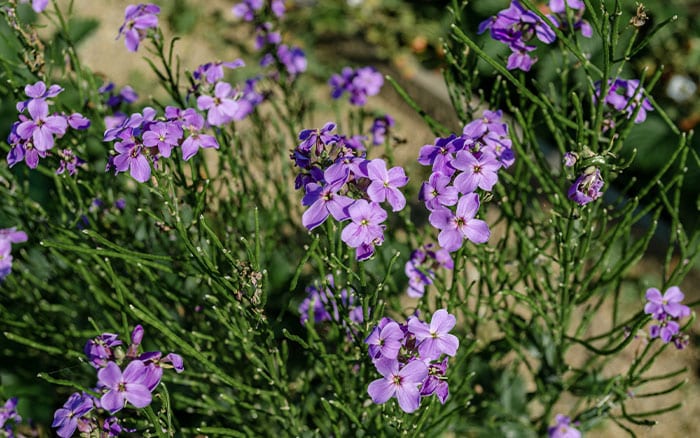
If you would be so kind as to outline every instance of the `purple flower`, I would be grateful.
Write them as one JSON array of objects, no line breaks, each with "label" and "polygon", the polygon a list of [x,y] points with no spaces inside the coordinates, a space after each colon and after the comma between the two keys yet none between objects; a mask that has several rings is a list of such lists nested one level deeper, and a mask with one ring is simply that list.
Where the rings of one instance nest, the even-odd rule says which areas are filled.
[{"label": "purple flower", "polygon": [[20,423],[22,419],[18,414],[16,410],[18,399],[17,397],[13,397],[8,399],[0,409],[0,428],[9,427],[6,423],[10,420],[16,423]]},{"label": "purple flower", "polygon": [[580,175],[570,188],[568,192],[568,198],[582,206],[599,198],[602,194],[601,190],[604,184],[602,177],[598,168],[592,167],[588,167],[582,175]]},{"label": "purple flower", "polygon": [[441,247],[450,252],[455,251],[461,247],[462,243],[465,238],[475,243],[484,243],[490,238],[490,232],[488,226],[484,221],[474,218],[479,208],[479,196],[475,193],[463,195],[457,203],[456,213],[445,207],[441,207],[432,212],[429,217],[430,223],[441,231],[438,237],[438,241]]},{"label": "purple flower", "polygon": [[381,159],[372,159],[367,165],[367,170],[368,176],[371,182],[367,189],[367,193],[371,201],[380,203],[386,200],[391,206],[393,211],[400,211],[405,207],[406,203],[405,197],[397,188],[407,185],[408,179],[403,168],[398,166],[387,171],[385,161]]},{"label": "purple flower", "polygon": [[62,407],[55,411],[52,427],[57,428],[56,434],[62,438],[68,438],[72,437],[82,418],[84,416],[94,408],[94,401],[91,396],[85,393],[76,393],[71,394],[71,395]]},{"label": "purple flower", "polygon": [[16,108],[18,112],[24,112],[31,101],[36,100],[43,100],[54,97],[61,93],[64,89],[58,85],[51,85],[47,90],[46,85],[43,81],[39,81],[33,84],[29,84],[25,86],[25,93],[30,99],[17,103]]},{"label": "purple flower", "polygon": [[121,410],[127,401],[137,408],[142,408],[148,406],[151,402],[152,396],[148,388],[144,383],[146,379],[146,367],[142,361],[138,360],[134,360],[128,364],[123,373],[119,367],[115,362],[108,362],[106,367],[102,368],[98,371],[98,379],[101,386],[107,389],[107,392],[103,394],[100,400],[101,406],[112,414]]},{"label": "purple flower", "polygon": [[183,112],[183,119],[182,128],[190,134],[183,142],[181,146],[183,159],[186,161],[196,154],[200,148],[210,148],[219,149],[219,144],[215,137],[200,132],[204,126],[204,118],[192,108],[189,108]]},{"label": "purple flower", "polygon": [[370,356],[374,359],[384,358],[394,360],[396,359],[401,348],[404,337],[404,333],[399,324],[393,321],[378,325],[365,340],[365,343],[369,345],[369,350]]},{"label": "purple flower", "polygon": [[679,319],[690,315],[690,308],[680,303],[684,298],[682,291],[676,286],[672,286],[662,295],[658,289],[654,288],[649,288],[646,292],[646,296],[647,302],[644,308],[644,313],[652,315],[655,319],[660,320],[664,319],[666,315]]},{"label": "purple flower", "polygon": [[151,170],[148,160],[144,155],[144,149],[142,145],[137,143],[130,143],[125,141],[115,143],[115,150],[119,153],[113,159],[113,163],[116,173],[123,172],[128,169],[132,177],[139,182],[145,182],[150,178]]},{"label": "purple flower", "polygon": [[680,325],[675,321],[668,319],[662,319],[658,325],[652,325],[650,328],[650,338],[655,338],[659,337],[665,343],[670,342],[674,336],[678,335],[680,331]]},{"label": "purple flower", "polygon": [[414,412],[420,405],[421,396],[418,387],[428,376],[428,369],[424,362],[419,360],[414,360],[399,369],[399,361],[378,361],[375,365],[383,377],[370,383],[368,387],[368,392],[374,403],[383,404],[395,395],[402,410],[407,413]]},{"label": "purple flower", "polygon": [[454,356],[459,345],[459,341],[456,336],[449,334],[449,331],[456,325],[456,318],[452,315],[448,313],[446,309],[439,309],[433,315],[429,326],[424,322],[420,321],[417,317],[413,317],[408,320],[408,330],[415,335],[418,346],[418,350],[423,360],[436,360],[443,354]]},{"label": "purple flower", "polygon": [[[334,280],[332,275],[327,275],[328,286],[326,287],[311,285],[306,288],[307,297],[299,304],[300,321],[302,325],[307,325],[313,313],[313,323],[316,324],[326,321],[332,321],[346,326],[346,322],[341,316],[341,309],[346,310],[349,315],[351,321],[358,323],[362,322],[364,317],[362,306],[356,305],[356,297],[353,290],[342,289],[339,293],[334,292],[335,287]],[[352,327],[347,329],[351,332],[355,331]],[[335,298],[339,295],[340,299]]]},{"label": "purple flower", "polygon": [[563,157],[564,166],[567,167],[573,167],[576,163],[578,159],[578,154],[574,152],[566,152]]},{"label": "purple flower", "polygon": [[555,419],[555,425],[548,428],[548,438],[580,438],[582,434],[578,430],[571,426],[571,421],[570,417],[558,414]]},{"label": "purple flower", "polygon": [[508,60],[507,69],[520,69],[527,72],[537,59],[527,54],[537,47],[528,44],[534,37],[547,44],[552,43],[556,38],[554,31],[534,12],[524,9],[517,0],[513,0],[508,8],[499,12],[496,16],[483,21],[479,26],[478,33],[482,33],[489,29],[493,39],[508,45],[512,52]]},{"label": "purple flower", "polygon": [[364,260],[370,257],[373,253],[373,245],[382,243],[384,238],[383,233],[384,227],[381,223],[387,218],[387,213],[377,203],[359,199],[354,202],[348,209],[348,211],[351,221],[343,230],[340,238],[352,248],[357,248],[356,257],[359,260]]},{"label": "purple flower", "polygon": [[307,60],[303,50],[298,47],[289,47],[283,44],[277,47],[277,56],[279,60],[284,66],[287,71],[288,75],[292,78],[296,77],[297,75],[307,70]]},{"label": "purple flower", "polygon": [[241,18],[246,21],[253,21],[255,17],[256,12],[263,8],[264,2],[263,0],[244,0],[244,1],[233,6],[232,12],[236,17]]},{"label": "purple flower", "polygon": [[464,194],[474,192],[477,187],[490,192],[498,180],[498,171],[501,166],[500,162],[494,156],[489,153],[480,154],[478,158],[469,151],[458,151],[455,158],[450,164],[455,168],[463,171],[454,179],[454,186],[459,192]]},{"label": "purple flower", "polygon": [[75,155],[71,149],[64,149],[58,154],[61,158],[59,167],[56,171],[56,174],[62,174],[67,171],[71,176],[76,174],[79,167],[86,163],[85,161]]},{"label": "purple flower", "polygon": [[[48,5],[49,1],[50,0],[31,0],[32,3],[32,8],[36,13],[40,13],[44,11]],[[20,3],[28,3],[30,0],[20,0]]]},{"label": "purple flower", "polygon": [[350,102],[354,105],[361,106],[365,104],[367,97],[377,95],[383,85],[383,76],[377,70],[369,66],[354,70],[346,66],[340,74],[334,74],[328,82],[332,89],[331,95],[335,100],[347,91],[350,96]]},{"label": "purple flower", "polygon": [[419,152],[418,162],[425,166],[432,166],[433,172],[440,172],[450,177],[453,175],[455,169],[448,164],[452,161],[453,155],[457,150],[455,142],[457,136],[453,134],[446,138],[437,138],[433,144],[423,146]]},{"label": "purple flower", "polygon": [[566,13],[566,6],[568,5],[569,8],[575,10],[581,10],[585,8],[585,3],[581,0],[550,0],[549,6],[552,11],[556,13]]},{"label": "purple flower", "polygon": [[94,368],[99,368],[103,367],[114,358],[112,348],[123,344],[119,339],[117,334],[109,333],[104,333],[93,339],[88,340],[84,348],[84,352],[87,356],[88,360]]},{"label": "purple flower", "polygon": [[426,208],[431,211],[438,209],[441,206],[449,206],[454,205],[458,202],[459,193],[457,189],[450,185],[451,179],[450,177],[439,172],[433,172],[427,182],[423,182],[419,195],[419,200],[425,202]]},{"label": "purple flower", "polygon": [[43,152],[53,148],[54,144],[54,135],[61,136],[65,134],[68,125],[65,116],[49,116],[48,104],[45,100],[39,99],[33,99],[28,103],[27,108],[32,119],[23,121],[18,125],[16,131],[20,138],[27,140],[31,139],[36,149]]},{"label": "purple flower", "polygon": [[386,136],[390,128],[394,126],[395,122],[393,118],[387,114],[381,117],[377,117],[373,120],[373,124],[370,128],[370,133],[372,137],[372,144],[376,146],[383,144],[386,140]]},{"label": "purple flower", "polygon": [[238,103],[232,98],[233,92],[231,85],[225,82],[218,82],[215,86],[213,97],[206,95],[202,95],[197,98],[197,105],[200,110],[208,110],[207,117],[207,122],[213,126],[221,126],[232,121],[237,111]]},{"label": "purple flower", "polygon": [[428,368],[428,376],[422,386],[420,392],[421,396],[429,396],[435,394],[440,402],[443,406],[449,394],[449,386],[446,378],[447,364],[447,357],[442,362],[430,364]]},{"label": "purple flower", "polygon": [[157,14],[161,11],[157,5],[149,4],[130,5],[126,7],[124,22],[120,28],[117,39],[123,35],[125,36],[125,45],[128,50],[132,52],[136,52],[140,43],[146,36],[149,29],[158,28],[158,18]]},{"label": "purple flower", "polygon": [[[640,84],[640,80],[626,80],[619,78],[608,80],[608,90],[603,102],[617,111],[625,113],[628,120],[638,111],[633,123],[641,123],[646,119],[647,111],[652,111],[653,107],[648,99],[643,96],[647,93]],[[594,102],[601,98],[601,84],[599,80],[595,85]]]},{"label": "purple flower", "polygon": [[178,123],[168,122],[157,122],[150,125],[146,131],[142,134],[143,145],[149,147],[157,147],[160,155],[166,158],[170,156],[172,148],[178,146],[179,141],[183,135],[183,131]]},{"label": "purple flower", "polygon": [[306,187],[306,194],[302,200],[302,205],[309,205],[309,208],[302,214],[302,223],[308,230],[312,230],[323,223],[330,214],[336,220],[341,221],[346,220],[349,216],[348,209],[354,201],[346,196],[337,193],[345,183],[341,178],[330,183],[321,184],[310,182]]},{"label": "purple flower", "polygon": [[220,61],[208,63],[199,66],[193,73],[193,78],[198,79],[204,77],[209,84],[214,84],[224,78],[224,67],[231,69],[241,68],[245,65],[244,61],[240,59],[229,62],[224,62]]}]

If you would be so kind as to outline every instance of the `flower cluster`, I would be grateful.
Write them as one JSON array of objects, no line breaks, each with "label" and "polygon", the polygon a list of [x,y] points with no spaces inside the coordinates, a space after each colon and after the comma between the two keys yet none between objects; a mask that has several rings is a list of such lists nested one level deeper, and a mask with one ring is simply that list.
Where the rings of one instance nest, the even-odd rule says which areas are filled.
[{"label": "flower cluster", "polygon": [[150,29],[156,29],[158,26],[158,15],[160,12],[160,7],[154,4],[148,4],[128,5],[125,10],[124,22],[119,29],[117,39],[123,35],[125,38],[125,45],[128,50],[132,52],[136,52],[141,41],[146,38]]},{"label": "flower cluster", "polygon": [[688,336],[680,331],[680,326],[679,321],[691,314],[690,308],[680,303],[684,298],[682,291],[676,286],[672,286],[666,290],[663,296],[657,288],[649,288],[645,295],[647,302],[644,308],[644,312],[652,316],[656,323],[650,327],[650,335],[651,339],[659,337],[663,343],[673,342],[677,349],[684,349],[687,345],[689,341]]},{"label": "flower cluster", "polygon": [[[64,136],[69,128],[80,130],[86,130],[90,125],[90,120],[77,113],[66,115],[62,113],[50,113],[50,106],[53,102],[48,99],[58,96],[64,89],[57,85],[52,85],[47,88],[45,82],[39,81],[34,84],[25,86],[25,93],[28,99],[20,102],[16,105],[20,120],[13,123],[7,141],[11,148],[7,157],[7,161],[10,167],[20,162],[24,161],[28,167],[33,169],[38,166],[39,158],[45,158],[54,147],[56,139]],[[76,167],[82,163],[71,151],[64,149],[61,158],[61,167],[58,173],[62,173],[67,166],[75,172]]]},{"label": "flower cluster", "polygon": [[[204,133],[205,123],[203,116],[191,107],[184,110],[169,106],[165,110],[164,117],[156,118],[157,112],[151,107],[144,108],[143,113],[135,113],[124,119],[117,126],[108,126],[103,138],[106,142],[115,141],[114,145],[116,153],[110,159],[106,170],[114,169],[115,173],[124,172],[128,170],[133,178],[140,182],[145,182],[150,178],[151,172],[150,161],[157,163],[159,159],[170,157],[173,149],[180,147],[183,159],[188,160],[197,153],[200,148],[218,148],[219,144],[214,136]],[[216,111],[214,103],[209,111]]]},{"label": "flower cluster", "polygon": [[377,146],[384,144],[385,141],[390,129],[395,125],[395,120],[388,114],[387,114],[374,118],[372,125],[370,128],[370,133],[372,141],[372,145]]},{"label": "flower cluster", "polygon": [[370,383],[368,387],[368,393],[374,402],[380,404],[384,403],[393,397],[397,398],[400,408],[409,414],[419,408],[421,398],[435,394],[443,405],[449,394],[446,372],[448,361],[444,355],[454,356],[459,346],[459,341],[457,337],[449,333],[456,324],[456,318],[444,309],[439,309],[432,316],[430,324],[422,321],[416,316],[412,316],[405,324],[401,324],[387,317],[383,318],[364,341],[369,345],[369,354],[377,370],[383,377]]},{"label": "flower cluster", "polygon": [[[265,0],[245,0],[237,4],[232,7],[232,12],[235,16],[244,20],[245,21],[254,21],[263,9],[265,5]],[[282,18],[286,10],[285,5],[283,0],[271,0],[269,8],[277,18]]]},{"label": "flower cluster", "polygon": [[13,258],[11,254],[12,244],[19,243],[27,241],[27,234],[21,231],[16,231],[16,228],[12,227],[7,229],[0,229],[0,282],[11,272]]},{"label": "flower cluster", "polygon": [[478,30],[479,35],[489,29],[491,38],[507,45],[512,52],[507,61],[508,70],[518,69],[528,72],[537,59],[529,54],[537,48],[529,43],[535,38],[546,44],[550,44],[556,40],[556,33],[535,13],[522,7],[517,0],[513,0],[508,8],[499,12],[496,16],[492,17],[480,23]]},{"label": "flower cluster", "polygon": [[[105,333],[87,342],[84,350],[90,364],[97,369],[97,385],[94,391],[100,395],[99,398],[85,392],[72,394],[63,406],[55,412],[52,427],[57,428],[56,434],[62,438],[72,437],[76,429],[82,433],[95,433],[101,436],[114,437],[123,431],[134,432],[124,428],[120,418],[113,416],[125,407],[127,403],[136,408],[144,408],[150,405],[153,392],[160,382],[165,368],[173,368],[178,374],[184,370],[182,357],[174,353],[164,355],[159,351],[139,353],[144,333],[142,326],[137,325],[132,332],[130,344],[125,352],[122,347],[123,343],[116,334]],[[102,421],[98,421],[98,414],[108,416]],[[102,433],[98,432],[101,423]]]},{"label": "flower cluster", "polygon": [[395,213],[406,206],[406,199],[399,189],[407,184],[408,179],[403,168],[398,166],[387,170],[387,163],[382,159],[367,159],[361,140],[355,137],[351,138],[331,133],[335,128],[335,124],[330,122],[320,129],[304,130],[298,135],[301,142],[293,152],[291,157],[300,169],[295,185],[296,189],[304,189],[305,194],[301,204],[309,207],[302,216],[302,223],[307,229],[311,230],[319,226],[330,216],[339,221],[351,221],[342,231],[341,239],[351,247],[356,249],[356,260],[365,260],[373,255],[375,246],[383,244],[384,238],[384,222],[388,215],[380,204],[387,202]]},{"label": "flower cluster", "polygon": [[[653,107],[648,99],[644,97],[646,93],[639,80],[634,79],[628,80],[618,78],[616,79],[609,79],[607,83],[608,87],[607,92],[603,100],[606,105],[616,111],[625,114],[626,119],[630,119],[635,115],[634,123],[641,123],[646,120],[647,115],[647,111],[653,111]],[[595,105],[601,98],[601,81],[595,82],[595,90],[593,98]],[[612,116],[608,116],[609,124],[613,124]]]},{"label": "flower cluster", "polygon": [[[49,1],[50,0],[31,0],[32,5],[32,9],[37,13],[41,13],[42,12],[47,8]],[[29,0],[20,0],[20,3],[28,3],[31,1]]]},{"label": "flower cluster", "polygon": [[[17,413],[16,409],[18,401],[17,397],[9,398],[0,409],[0,436],[13,437],[13,426],[21,422],[22,420],[21,416]],[[11,420],[14,424],[9,423]]]},{"label": "flower cluster", "polygon": [[601,197],[602,195],[601,190],[604,184],[600,171],[597,167],[591,166],[585,169],[584,173],[580,175],[570,187],[568,191],[568,198],[580,205],[585,205]]},{"label": "flower cluster", "polygon": [[327,322],[331,322],[342,325],[351,333],[355,331],[352,327],[348,327],[343,317],[346,313],[350,321],[357,324],[362,323],[364,319],[362,306],[356,303],[356,296],[353,290],[343,289],[337,292],[334,280],[333,275],[328,275],[326,279],[327,285],[323,286],[317,285],[311,285],[306,288],[306,297],[299,306],[298,310],[300,314],[300,321],[303,326],[310,322],[315,325]]},{"label": "flower cluster", "polygon": [[330,78],[329,83],[332,89],[331,95],[333,99],[339,99],[346,91],[349,95],[350,104],[362,106],[366,103],[367,97],[377,95],[383,85],[384,80],[382,75],[374,68],[370,66],[354,69],[347,67],[343,68],[340,74],[335,74]]},{"label": "flower cluster", "polygon": [[[438,238],[439,246],[451,252],[459,250],[465,238],[475,243],[484,243],[490,238],[489,226],[483,221],[475,218],[480,205],[477,189],[490,192],[498,180],[498,171],[503,167],[509,167],[514,161],[507,125],[503,123],[501,110],[495,112],[486,110],[482,117],[466,125],[461,136],[451,135],[446,138],[437,138],[433,144],[423,146],[419,153],[418,162],[423,165],[432,167],[432,173],[427,181],[423,183],[419,196],[430,213],[429,222],[440,231]],[[451,207],[457,205],[454,212]]]},{"label": "flower cluster", "polygon": [[571,418],[562,414],[558,414],[555,418],[555,425],[548,427],[548,438],[580,438],[582,433],[571,425]]},{"label": "flower cluster", "polygon": [[454,263],[448,251],[444,249],[435,249],[433,244],[429,243],[412,252],[409,260],[405,266],[405,273],[409,280],[407,291],[407,295],[414,298],[419,298],[424,295],[426,286],[433,284],[436,269],[443,268],[450,270],[454,269]]}]

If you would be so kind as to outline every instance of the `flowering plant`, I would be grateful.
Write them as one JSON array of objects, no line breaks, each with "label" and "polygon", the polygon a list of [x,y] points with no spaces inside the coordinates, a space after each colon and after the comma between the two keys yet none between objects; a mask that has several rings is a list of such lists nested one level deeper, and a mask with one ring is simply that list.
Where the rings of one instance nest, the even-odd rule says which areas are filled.
[{"label": "flowering plant", "polygon": [[[302,48],[293,14],[309,13],[303,5],[273,0],[244,0],[225,12],[240,39],[236,53],[197,63],[180,52],[166,25],[182,12],[165,2],[128,5],[112,46],[118,56],[143,56],[154,83],[126,83],[97,72],[82,60],[70,8],[58,1],[1,2],[11,57],[3,57],[3,105],[8,102],[0,181],[0,317],[4,335],[0,342],[0,434],[10,436],[51,429],[59,436],[379,436],[436,434],[577,437],[605,426],[632,432],[678,406],[669,396],[683,390],[685,367],[669,370],[659,363],[670,350],[692,349],[693,292],[683,281],[695,265],[700,234],[679,215],[686,171],[700,160],[651,94],[661,73],[636,72],[628,62],[644,49],[654,30],[642,36],[619,8],[590,8],[589,1],[551,1],[545,6],[518,0],[473,24],[470,6],[452,1],[450,34],[443,47],[450,118],[429,114],[385,67],[330,61]],[[676,132],[673,157],[648,181],[626,187],[620,183],[634,157],[626,148],[632,132],[656,119]],[[382,108],[382,98],[395,91],[407,105]],[[536,79],[545,65],[555,65],[558,73],[545,82]],[[32,19],[55,30],[55,41],[48,41]],[[653,399],[653,408],[639,408],[643,399]]]}]

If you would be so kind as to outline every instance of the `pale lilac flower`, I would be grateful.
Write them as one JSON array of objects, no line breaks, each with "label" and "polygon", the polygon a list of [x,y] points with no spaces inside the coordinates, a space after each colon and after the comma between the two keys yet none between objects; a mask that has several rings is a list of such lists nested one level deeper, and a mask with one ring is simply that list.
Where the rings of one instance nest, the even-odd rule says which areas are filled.
[{"label": "pale lilac flower", "polygon": [[474,192],[477,187],[490,192],[498,180],[498,172],[501,166],[500,162],[494,156],[489,153],[482,153],[478,158],[469,151],[459,151],[451,162],[451,165],[455,168],[462,171],[454,180],[454,186],[459,192],[464,194]]},{"label": "pale lilac flower", "polygon": [[103,394],[100,400],[102,408],[108,411],[112,414],[121,410],[127,401],[137,408],[142,408],[148,406],[151,402],[152,396],[148,388],[144,383],[146,380],[146,367],[142,361],[138,360],[134,360],[128,364],[123,373],[115,362],[108,362],[106,367],[102,368],[98,371],[98,379],[101,386],[107,389],[107,392]]},{"label": "pale lilac flower", "polygon": [[244,60],[238,59],[229,62],[224,62],[220,61],[208,63],[199,66],[193,73],[193,77],[199,80],[203,76],[209,84],[214,84],[224,78],[224,67],[231,69],[235,69],[245,66]]},{"label": "pale lilac flower", "polygon": [[[49,2],[49,0],[31,0],[32,6],[32,8],[36,13],[40,13],[44,11],[47,7]],[[28,3],[30,0],[20,0],[20,3]]]},{"label": "pale lilac flower", "polygon": [[183,142],[181,146],[183,159],[186,161],[196,154],[200,148],[210,148],[219,149],[219,144],[215,137],[211,135],[200,133],[204,126],[204,118],[192,108],[189,108],[183,112],[183,119],[182,127],[189,135]]},{"label": "pale lilac flower", "polygon": [[452,315],[448,313],[446,309],[439,309],[433,315],[429,325],[415,317],[408,319],[408,328],[415,336],[418,343],[418,350],[423,360],[436,360],[443,354],[450,356],[454,356],[459,345],[459,341],[457,337],[448,332],[454,328],[457,319]]},{"label": "pale lilac flower", "polygon": [[419,195],[419,200],[425,202],[426,208],[431,211],[438,209],[441,206],[451,206],[457,203],[459,196],[459,192],[454,186],[450,185],[451,179],[450,177],[439,172],[433,172],[427,182],[423,182]]},{"label": "pale lilac flower", "polygon": [[290,77],[293,78],[307,70],[307,59],[302,49],[298,47],[290,47],[284,44],[280,44],[277,49],[277,56],[279,60],[285,68]]},{"label": "pale lilac flower", "polygon": [[350,96],[350,102],[354,105],[361,106],[365,104],[368,97],[378,94],[384,82],[383,76],[377,70],[370,66],[359,68],[355,70],[349,67],[345,67],[340,74],[334,74],[328,82],[332,89],[331,95],[335,100],[347,91]]},{"label": "pale lilac flower", "polygon": [[430,223],[435,227],[441,230],[438,239],[440,246],[446,250],[451,252],[455,251],[461,247],[464,239],[467,239],[475,243],[484,243],[490,238],[490,232],[488,226],[484,221],[474,218],[479,208],[479,199],[476,193],[463,195],[457,203],[456,213],[445,207],[441,207],[432,212],[429,217]]},{"label": "pale lilac flower", "polygon": [[197,98],[197,105],[200,110],[207,110],[207,122],[213,126],[221,126],[232,121],[237,111],[238,103],[233,98],[233,90],[230,84],[226,82],[219,82],[215,85],[214,96],[202,95]]},{"label": "pale lilac flower", "polygon": [[382,224],[387,217],[387,213],[375,202],[368,202],[363,199],[357,199],[348,209],[348,211],[351,221],[343,230],[341,234],[341,239],[351,247],[358,249],[357,256],[361,256],[363,260],[370,257],[372,253],[367,254],[368,246],[383,242],[383,233],[384,227]]},{"label": "pale lilac flower", "polygon": [[396,359],[401,348],[404,337],[404,333],[400,326],[395,321],[391,321],[383,325],[378,325],[363,342],[369,345],[369,350],[370,356],[374,359],[384,358],[393,360]]},{"label": "pale lilac flower", "polygon": [[236,17],[241,18],[246,21],[253,21],[255,17],[255,13],[263,8],[264,0],[245,0],[233,6],[232,12]]},{"label": "pale lilac flower", "polygon": [[690,308],[680,303],[684,298],[682,291],[676,286],[672,286],[666,290],[663,296],[657,288],[649,288],[646,292],[646,296],[647,302],[643,311],[647,314],[651,314],[655,319],[660,320],[668,315],[674,318],[683,318],[690,315]]},{"label": "pale lilac flower", "polygon": [[548,438],[580,438],[582,434],[578,430],[571,425],[571,421],[570,417],[560,414],[558,414],[555,419],[555,425],[548,428]]},{"label": "pale lilac flower", "polygon": [[404,195],[397,189],[404,186],[408,183],[408,179],[403,168],[398,166],[391,169],[387,170],[385,161],[381,159],[372,159],[367,165],[367,170],[368,176],[371,182],[367,189],[367,193],[371,201],[380,203],[386,200],[391,206],[393,211],[399,211],[403,209],[407,203]]},{"label": "pale lilac flower", "polygon": [[420,360],[414,360],[399,369],[399,361],[378,361],[375,365],[383,377],[372,382],[368,387],[368,392],[374,403],[383,404],[395,395],[402,410],[407,413],[415,412],[420,405],[421,396],[418,387],[428,376],[428,369],[424,362]]},{"label": "pale lilac flower", "polygon": [[566,152],[563,157],[563,160],[565,167],[573,167],[576,163],[578,159],[578,154],[574,152]]}]

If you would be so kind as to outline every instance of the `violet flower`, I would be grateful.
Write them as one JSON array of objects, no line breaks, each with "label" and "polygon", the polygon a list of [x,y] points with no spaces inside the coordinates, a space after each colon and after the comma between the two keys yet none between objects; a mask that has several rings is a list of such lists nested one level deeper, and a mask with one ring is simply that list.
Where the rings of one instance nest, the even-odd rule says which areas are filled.
[{"label": "violet flower", "polygon": [[23,139],[27,140],[31,139],[37,150],[42,152],[50,150],[54,145],[54,135],[61,136],[65,134],[68,125],[65,117],[56,115],[49,117],[49,111],[48,104],[45,100],[39,99],[34,99],[28,103],[27,108],[32,119],[21,122],[17,127],[17,134]]},{"label": "violet flower", "polygon": [[399,211],[403,209],[407,203],[404,195],[397,189],[404,186],[408,183],[408,179],[403,168],[398,166],[391,169],[387,170],[385,161],[381,159],[372,159],[367,165],[367,170],[368,176],[371,182],[367,189],[367,193],[371,201],[380,203],[386,200],[391,206],[393,211]]},{"label": "violet flower", "polygon": [[601,197],[602,193],[601,190],[604,184],[602,177],[598,168],[590,167],[585,170],[585,172],[577,178],[568,191],[568,198],[583,206]]},{"label": "violet flower", "polygon": [[498,180],[498,172],[501,166],[500,162],[494,156],[489,153],[483,153],[478,157],[468,151],[459,151],[451,162],[451,164],[455,169],[463,171],[454,180],[454,186],[459,192],[464,194],[474,192],[477,187],[490,192]]},{"label": "violet flower", "polygon": [[115,362],[108,362],[107,366],[98,370],[98,379],[101,386],[107,389],[107,392],[103,394],[100,400],[102,408],[113,414],[121,410],[127,401],[137,408],[142,408],[148,406],[151,402],[152,398],[151,393],[148,388],[144,383],[146,379],[146,367],[142,361],[138,360],[134,360],[128,364],[123,373]]},{"label": "violet flower", "polygon": [[71,395],[61,408],[55,411],[54,415],[54,419],[51,427],[57,428],[56,434],[62,438],[68,438],[72,437],[79,425],[80,420],[94,408],[94,402],[92,397],[85,393],[76,393],[71,394]]},{"label": "violet flower", "polygon": [[646,296],[647,302],[644,308],[644,313],[652,315],[655,319],[660,320],[668,315],[674,318],[683,318],[690,315],[691,312],[689,307],[680,303],[684,298],[682,291],[676,286],[672,286],[666,290],[663,296],[657,288],[649,288],[646,292]]},{"label": "violet flower", "polygon": [[233,90],[230,84],[226,82],[219,82],[215,85],[214,96],[202,95],[197,98],[197,105],[200,110],[207,110],[207,122],[213,126],[221,126],[232,121],[236,113],[238,104],[233,98]]},{"label": "violet flower", "polygon": [[357,199],[348,209],[351,222],[342,230],[341,239],[351,247],[356,249],[356,258],[359,260],[364,260],[370,257],[373,253],[373,244],[382,243],[384,239],[383,234],[384,227],[382,223],[387,217],[387,213],[375,202],[368,202],[363,199]]},{"label": "violet flower", "polygon": [[443,354],[450,356],[454,356],[459,345],[459,341],[457,337],[448,332],[454,328],[457,319],[452,315],[448,313],[446,309],[438,309],[433,315],[429,325],[415,317],[408,319],[408,328],[415,336],[418,343],[418,350],[423,360],[436,360]]},{"label": "violet flower", "polygon": [[440,230],[438,241],[441,247],[450,252],[455,251],[461,247],[464,239],[467,239],[475,243],[484,243],[490,238],[490,232],[488,226],[484,221],[474,218],[479,208],[479,199],[476,193],[463,195],[458,202],[455,214],[447,207],[441,207],[433,211],[429,216],[429,220],[432,225]]},{"label": "violet flower", "polygon": [[119,29],[117,39],[123,35],[125,36],[125,45],[128,50],[132,52],[136,52],[140,43],[146,36],[149,29],[153,29],[158,27],[158,15],[161,9],[156,4],[148,4],[128,5],[125,10],[125,15],[124,22]]},{"label": "violet flower", "polygon": [[571,421],[570,417],[560,414],[558,414],[555,419],[555,425],[548,428],[548,438],[580,438],[582,434],[578,430],[571,425]]},{"label": "violet flower", "polygon": [[[32,8],[36,13],[40,13],[44,11],[47,7],[49,2],[49,0],[31,0],[32,6]],[[28,3],[30,0],[20,0],[20,3]]]},{"label": "violet flower", "polygon": [[378,404],[383,404],[395,395],[402,410],[407,413],[415,412],[420,405],[421,396],[418,387],[425,379],[428,375],[428,369],[424,362],[419,360],[415,360],[399,369],[399,362],[395,361],[378,361],[376,364],[378,371],[382,374],[383,378],[378,379],[370,383],[368,387],[368,393],[374,402]]}]

